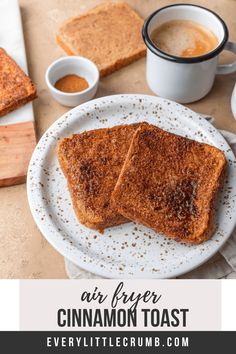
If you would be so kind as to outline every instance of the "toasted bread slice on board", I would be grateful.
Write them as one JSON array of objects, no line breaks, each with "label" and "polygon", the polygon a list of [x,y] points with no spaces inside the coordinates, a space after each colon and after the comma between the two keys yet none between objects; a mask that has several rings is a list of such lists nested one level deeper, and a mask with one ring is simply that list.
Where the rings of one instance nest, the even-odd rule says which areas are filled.
[{"label": "toasted bread slice on board", "polygon": [[10,112],[20,107],[30,101],[34,99],[37,95],[35,86],[30,79],[22,70],[17,64],[6,52],[3,48],[0,48],[0,111],[0,117],[5,115]]}]

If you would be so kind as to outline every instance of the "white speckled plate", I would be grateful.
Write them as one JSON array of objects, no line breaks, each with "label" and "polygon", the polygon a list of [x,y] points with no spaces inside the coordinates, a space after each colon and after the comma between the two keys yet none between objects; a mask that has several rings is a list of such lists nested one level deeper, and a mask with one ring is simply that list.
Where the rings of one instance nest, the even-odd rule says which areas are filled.
[{"label": "white speckled plate", "polygon": [[[235,225],[236,191],[236,162],[233,152],[218,131],[208,122],[192,111],[176,103],[156,97],[143,95],[118,95],[100,98],[86,103],[71,110],[56,121],[41,138],[33,154],[28,171],[27,188],[29,202],[32,214],[39,228],[48,241],[64,256],[79,266],[91,272],[110,278],[168,278],[178,276],[195,268],[207,260],[216,253],[228,238]],[[81,225],[75,217],[65,179],[59,167],[56,152],[57,140],[70,134],[103,127],[111,127],[118,124],[139,122],[146,121],[167,130],[196,140],[214,145],[224,151],[228,161],[228,168],[226,182],[218,200],[216,220],[217,228],[212,239],[198,246],[187,246],[166,238],[143,226],[131,222],[123,225],[108,229],[102,235]]]}]

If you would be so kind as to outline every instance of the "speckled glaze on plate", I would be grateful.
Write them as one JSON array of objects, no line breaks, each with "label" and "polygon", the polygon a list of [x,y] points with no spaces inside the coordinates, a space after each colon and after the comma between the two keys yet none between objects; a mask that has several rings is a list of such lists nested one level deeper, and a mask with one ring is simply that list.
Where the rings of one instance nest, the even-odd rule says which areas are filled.
[{"label": "speckled glaze on plate", "polygon": [[[33,154],[29,167],[27,182],[27,188],[28,198],[32,214],[40,230],[47,240],[64,256],[79,266],[93,273],[110,278],[169,278],[178,276],[195,268],[215,254],[229,237],[235,225],[236,191],[236,163],[234,155],[228,144],[218,131],[208,122],[192,111],[174,102],[153,96],[141,95],[116,95],[101,98],[88,102],[71,110],[60,118],[48,129],[39,142]],[[200,245],[194,246],[187,246],[164,237],[145,227],[131,222],[123,225],[107,229],[103,235],[80,224],[75,216],[67,187],[66,181],[59,167],[56,152],[56,146],[59,139],[82,131],[141,121],[146,121],[174,133],[202,142],[206,142],[223,150],[228,160],[227,178],[218,199],[216,215],[216,231],[212,239]]]}]

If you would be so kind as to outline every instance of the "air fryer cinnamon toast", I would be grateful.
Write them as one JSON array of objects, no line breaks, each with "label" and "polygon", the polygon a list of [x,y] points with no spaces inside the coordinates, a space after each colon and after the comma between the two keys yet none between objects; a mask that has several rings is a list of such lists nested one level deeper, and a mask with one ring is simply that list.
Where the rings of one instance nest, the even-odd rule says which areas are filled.
[{"label": "air fryer cinnamon toast", "polygon": [[67,180],[75,212],[80,222],[88,227],[99,230],[101,233],[106,227],[113,226],[127,222],[127,219],[115,211],[110,204],[110,198],[113,191],[130,145],[131,139],[139,124],[133,125],[124,125],[84,132],[80,134],[76,134],[69,138],[64,138],[59,142],[58,151],[58,158],[62,169]]},{"label": "air fryer cinnamon toast", "polygon": [[214,203],[217,191],[223,177],[226,164],[226,160],[223,152],[212,146],[198,142],[169,133],[151,125],[141,125],[135,133],[123,167],[112,196],[112,204],[118,212],[129,219],[145,225],[176,240],[191,244],[198,244],[210,238],[214,230]]},{"label": "air fryer cinnamon toast", "polygon": [[0,105],[0,117],[5,115],[10,112],[16,109],[30,101],[36,98],[36,88],[30,79],[22,70],[16,63],[6,52],[3,48],[0,48]]},{"label": "air fryer cinnamon toast", "polygon": [[57,42],[64,50],[69,55],[78,55],[86,57],[95,62],[99,69],[101,76],[105,76],[127,65],[144,56],[146,52],[146,48],[141,35],[143,20],[128,4],[121,2],[115,3],[109,2],[105,2],[79,16],[70,19],[61,25],[56,35]]}]

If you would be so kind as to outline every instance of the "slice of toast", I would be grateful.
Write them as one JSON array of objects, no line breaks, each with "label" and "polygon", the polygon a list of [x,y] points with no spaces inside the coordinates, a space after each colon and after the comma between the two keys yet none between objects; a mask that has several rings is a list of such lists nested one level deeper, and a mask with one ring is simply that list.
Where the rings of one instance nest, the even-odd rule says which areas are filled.
[{"label": "slice of toast", "polygon": [[122,170],[111,198],[112,204],[123,216],[152,228],[156,231],[176,240],[191,244],[198,244],[210,238],[214,230],[214,221],[213,216],[215,196],[221,181],[226,164],[226,160],[223,152],[212,146],[169,133],[151,125],[141,125],[135,133]]},{"label": "slice of toast", "polygon": [[146,48],[141,36],[141,32],[143,24],[143,20],[130,6],[123,2],[115,3],[104,3],[90,10],[86,13],[80,16],[68,20],[60,27],[56,35],[57,42],[64,50],[68,55],[77,55],[86,57],[95,62],[99,69],[101,76],[105,76],[123,67],[144,56],[146,52]]},{"label": "slice of toast", "polygon": [[126,156],[132,137],[139,124],[132,125],[124,125],[90,131],[76,134],[71,137],[62,139],[59,143],[58,148],[58,158],[61,167],[67,180],[75,212],[80,222],[90,228],[96,229],[102,232],[105,228],[127,222],[127,219],[115,211],[110,204],[110,198],[118,178]]},{"label": "slice of toast", "polygon": [[0,48],[0,111],[0,117],[5,115],[32,100],[37,96],[36,92],[36,88],[30,79],[22,70],[16,63],[6,52],[3,48]]}]

